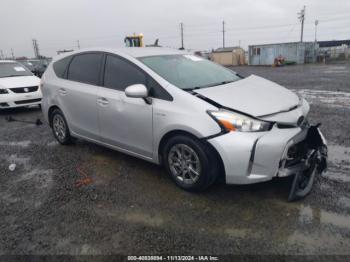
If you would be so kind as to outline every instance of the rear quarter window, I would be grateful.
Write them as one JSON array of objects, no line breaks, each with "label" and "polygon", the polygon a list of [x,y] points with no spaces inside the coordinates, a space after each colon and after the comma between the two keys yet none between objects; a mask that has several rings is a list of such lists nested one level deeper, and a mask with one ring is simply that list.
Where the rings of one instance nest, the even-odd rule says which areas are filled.
[{"label": "rear quarter window", "polygon": [[99,85],[99,79],[102,59],[103,55],[100,53],[85,53],[81,54],[75,55],[69,65],[67,77],[69,80],[88,84],[95,85]]},{"label": "rear quarter window", "polygon": [[72,58],[72,56],[68,56],[53,63],[53,69],[57,77],[62,78],[66,78],[66,74],[68,65]]}]

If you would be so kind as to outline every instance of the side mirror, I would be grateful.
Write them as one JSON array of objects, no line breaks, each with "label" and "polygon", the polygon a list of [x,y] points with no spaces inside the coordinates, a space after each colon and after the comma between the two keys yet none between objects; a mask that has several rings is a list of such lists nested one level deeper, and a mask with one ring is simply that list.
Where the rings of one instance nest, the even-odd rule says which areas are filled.
[{"label": "side mirror", "polygon": [[125,90],[125,94],[127,97],[138,98],[147,98],[148,96],[148,91],[145,85],[141,84],[136,84],[128,86]]}]

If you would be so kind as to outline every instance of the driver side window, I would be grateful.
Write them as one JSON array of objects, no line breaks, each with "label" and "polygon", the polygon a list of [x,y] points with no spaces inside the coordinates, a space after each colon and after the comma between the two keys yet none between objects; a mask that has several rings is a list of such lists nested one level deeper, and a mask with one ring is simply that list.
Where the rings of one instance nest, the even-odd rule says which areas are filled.
[{"label": "driver side window", "polygon": [[121,58],[115,56],[107,55],[106,58],[104,78],[104,85],[105,87],[121,91],[124,91],[126,87],[130,85],[137,84],[142,84],[147,85],[147,78],[145,73],[130,63]]}]

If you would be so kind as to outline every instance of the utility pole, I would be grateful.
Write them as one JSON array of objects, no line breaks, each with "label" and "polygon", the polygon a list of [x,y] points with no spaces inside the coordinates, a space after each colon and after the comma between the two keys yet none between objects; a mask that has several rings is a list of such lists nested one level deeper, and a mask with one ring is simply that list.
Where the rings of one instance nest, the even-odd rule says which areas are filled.
[{"label": "utility pole", "polygon": [[3,50],[0,50],[0,59],[3,60],[4,58]]},{"label": "utility pole", "polygon": [[78,39],[77,41],[77,46],[79,50],[80,48],[80,43]]},{"label": "utility pole", "polygon": [[225,21],[222,22],[222,26],[223,40],[223,48],[225,48]]},{"label": "utility pole", "polygon": [[181,31],[181,46],[180,50],[184,50],[184,41],[183,28],[183,24],[181,21],[180,25]]},{"label": "utility pole", "polygon": [[315,20],[315,43],[317,43],[317,28],[319,21],[317,20]]},{"label": "utility pole", "polygon": [[304,6],[302,10],[298,13],[299,17],[298,17],[301,22],[301,35],[300,42],[303,42],[303,34],[304,28],[305,12],[306,6]]},{"label": "utility pole", "polygon": [[13,61],[15,58],[13,48],[11,48],[11,54]]},{"label": "utility pole", "polygon": [[36,58],[40,58],[40,56],[39,47],[36,39],[32,39],[34,52]]}]

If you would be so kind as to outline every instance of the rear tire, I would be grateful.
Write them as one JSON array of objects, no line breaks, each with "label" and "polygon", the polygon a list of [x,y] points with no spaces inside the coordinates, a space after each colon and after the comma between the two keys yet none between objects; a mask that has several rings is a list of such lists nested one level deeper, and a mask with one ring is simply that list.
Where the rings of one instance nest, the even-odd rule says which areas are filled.
[{"label": "rear tire", "polygon": [[71,137],[67,122],[63,114],[60,109],[56,109],[52,112],[51,117],[52,128],[53,134],[54,136],[59,143],[63,145],[67,145],[72,143],[72,137]]},{"label": "rear tire", "polygon": [[174,182],[181,188],[188,191],[202,191],[209,187],[216,179],[219,172],[219,162],[215,153],[206,145],[198,139],[184,135],[178,135],[170,138],[165,144],[162,156],[166,170]]}]

